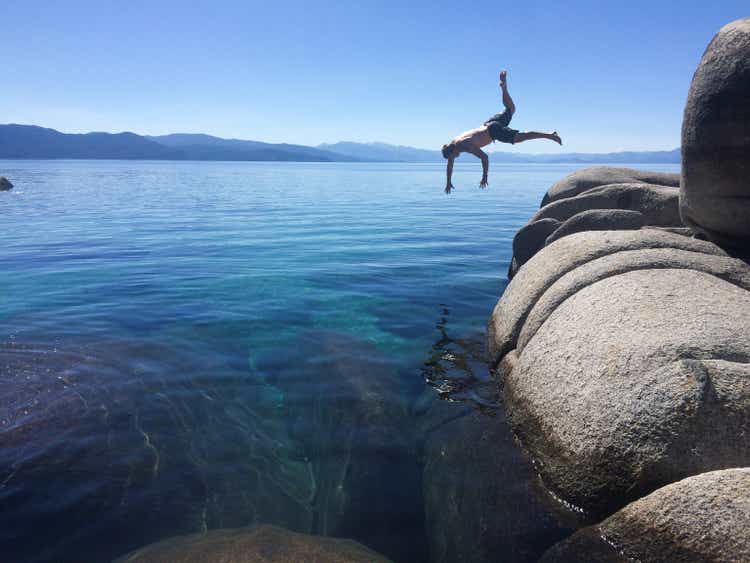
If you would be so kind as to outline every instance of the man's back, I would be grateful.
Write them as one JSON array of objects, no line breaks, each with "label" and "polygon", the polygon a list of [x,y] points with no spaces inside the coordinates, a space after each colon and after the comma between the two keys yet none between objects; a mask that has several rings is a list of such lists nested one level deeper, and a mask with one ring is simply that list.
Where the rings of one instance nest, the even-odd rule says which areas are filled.
[{"label": "man's back", "polygon": [[471,130],[466,131],[455,138],[452,142],[466,146],[483,147],[492,143],[492,139],[489,134],[487,125],[482,126]]}]

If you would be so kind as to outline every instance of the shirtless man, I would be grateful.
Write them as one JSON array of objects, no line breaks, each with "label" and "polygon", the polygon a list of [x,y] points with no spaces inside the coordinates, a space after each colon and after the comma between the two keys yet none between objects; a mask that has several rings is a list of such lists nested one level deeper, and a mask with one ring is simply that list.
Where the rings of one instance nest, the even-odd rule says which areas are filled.
[{"label": "shirtless man", "polygon": [[450,193],[453,188],[451,180],[454,160],[461,152],[469,152],[481,159],[484,172],[479,186],[484,189],[487,185],[489,160],[487,154],[481,148],[495,141],[514,144],[534,139],[548,139],[562,145],[561,139],[556,131],[545,133],[533,131],[523,132],[509,128],[508,125],[515,111],[515,105],[508,92],[506,81],[507,72],[503,70],[500,74],[500,86],[505,109],[502,113],[494,115],[480,127],[463,133],[442,147],[442,156],[448,160],[447,167],[447,181],[445,192]]}]

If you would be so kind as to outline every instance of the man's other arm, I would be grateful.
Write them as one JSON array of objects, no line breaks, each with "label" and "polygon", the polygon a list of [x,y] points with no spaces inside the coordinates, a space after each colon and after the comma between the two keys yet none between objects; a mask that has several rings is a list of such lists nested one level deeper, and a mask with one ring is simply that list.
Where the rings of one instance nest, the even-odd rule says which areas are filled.
[{"label": "man's other arm", "polygon": [[480,187],[484,188],[487,186],[488,178],[489,159],[487,154],[478,147],[471,147],[466,149],[480,159],[482,163],[483,173],[482,178],[480,183]]},{"label": "man's other arm", "polygon": [[451,156],[452,157],[448,158],[446,172],[447,178],[445,190],[445,193],[450,194],[452,189],[454,189],[452,185],[452,177],[453,165],[455,157]]}]

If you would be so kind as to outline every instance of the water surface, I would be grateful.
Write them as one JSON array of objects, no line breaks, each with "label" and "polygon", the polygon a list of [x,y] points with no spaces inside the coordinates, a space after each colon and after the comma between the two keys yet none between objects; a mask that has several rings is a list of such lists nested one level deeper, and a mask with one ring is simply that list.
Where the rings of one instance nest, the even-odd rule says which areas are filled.
[{"label": "water surface", "polygon": [[[0,169],[17,187],[0,195],[0,285],[0,539],[5,559],[15,561],[105,561],[160,538],[215,528],[271,523],[304,532],[353,538],[401,562],[428,559],[424,492],[435,488],[424,483],[426,415],[437,396],[449,397],[491,415],[496,402],[474,389],[489,380],[484,361],[484,325],[505,285],[513,234],[533,213],[547,188],[578,165],[492,165],[489,190],[479,190],[480,167],[472,164],[456,165],[454,194],[445,196],[442,164],[347,164],[78,161],[0,161]],[[676,172],[676,165],[654,168]]]}]

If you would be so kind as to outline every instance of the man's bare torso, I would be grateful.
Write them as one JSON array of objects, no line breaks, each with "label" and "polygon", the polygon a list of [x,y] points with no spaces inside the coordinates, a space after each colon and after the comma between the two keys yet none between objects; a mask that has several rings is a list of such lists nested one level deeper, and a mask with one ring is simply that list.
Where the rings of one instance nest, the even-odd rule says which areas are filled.
[{"label": "man's bare torso", "polygon": [[458,149],[462,151],[471,146],[480,148],[490,144],[493,142],[488,130],[488,126],[484,125],[483,126],[464,132],[455,138],[453,142],[456,143]]}]

